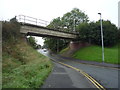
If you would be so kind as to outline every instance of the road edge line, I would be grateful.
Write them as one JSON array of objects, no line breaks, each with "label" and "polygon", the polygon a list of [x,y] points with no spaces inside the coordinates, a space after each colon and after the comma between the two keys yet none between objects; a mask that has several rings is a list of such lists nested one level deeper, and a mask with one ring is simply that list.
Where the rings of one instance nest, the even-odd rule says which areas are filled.
[{"label": "road edge line", "polygon": [[92,77],[82,70],[74,67],[70,65],[57,61],[52,59],[52,61],[57,62],[58,62],[58,63],[73,69],[79,72],[84,76],[90,81],[91,81],[92,84],[96,86],[99,90],[106,90],[103,86],[98,83],[95,79],[92,78],[94,77]]}]

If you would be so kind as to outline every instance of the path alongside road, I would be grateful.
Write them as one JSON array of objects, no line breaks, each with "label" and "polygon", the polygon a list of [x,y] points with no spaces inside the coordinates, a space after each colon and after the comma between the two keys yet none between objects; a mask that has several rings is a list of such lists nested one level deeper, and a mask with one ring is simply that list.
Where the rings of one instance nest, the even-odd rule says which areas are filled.
[{"label": "path alongside road", "polygon": [[54,68],[52,72],[46,80],[45,83],[42,87],[43,88],[95,88],[90,81],[86,79],[83,75],[76,71],[70,68],[68,68],[59,64],[54,62]]}]

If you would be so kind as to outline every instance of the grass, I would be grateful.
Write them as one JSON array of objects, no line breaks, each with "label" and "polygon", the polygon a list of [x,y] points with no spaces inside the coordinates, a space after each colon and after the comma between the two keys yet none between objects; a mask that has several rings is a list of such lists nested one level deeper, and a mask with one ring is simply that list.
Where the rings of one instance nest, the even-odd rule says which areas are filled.
[{"label": "grass", "polygon": [[42,55],[35,50],[27,44],[27,40],[25,39],[25,35],[21,34],[20,31],[20,24],[15,21],[16,20],[11,20],[10,22],[4,21],[2,23],[2,88],[40,88],[44,82],[45,79],[48,75],[52,69],[52,64],[48,58]]},{"label": "grass", "polygon": [[63,53],[68,51],[69,49],[69,47],[62,49],[59,53],[59,54],[63,54]]},{"label": "grass", "polygon": [[12,45],[13,44],[7,45],[5,46],[8,46],[4,49],[3,54],[3,60],[2,65],[3,69],[2,78],[2,87],[5,88],[37,88],[41,87],[44,82],[45,79],[51,71],[52,67],[52,64],[48,58],[42,55],[35,50],[31,47],[27,45],[28,44],[22,41],[20,41],[16,44]]},{"label": "grass", "polygon": [[[75,53],[74,53],[73,57],[77,59],[83,60],[92,61],[102,62],[102,48],[98,46],[92,45],[93,46],[86,47],[81,49]],[[104,47],[106,48],[104,48],[105,62],[108,63],[116,64],[120,64],[120,62],[118,62],[118,47],[116,44],[116,46],[109,48]]]}]

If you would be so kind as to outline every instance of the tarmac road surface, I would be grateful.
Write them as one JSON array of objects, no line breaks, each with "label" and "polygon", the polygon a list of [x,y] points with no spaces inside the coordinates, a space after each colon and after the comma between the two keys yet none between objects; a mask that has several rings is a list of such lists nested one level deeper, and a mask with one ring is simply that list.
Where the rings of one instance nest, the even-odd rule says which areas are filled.
[{"label": "tarmac road surface", "polygon": [[[77,62],[73,61],[75,60],[70,60],[63,57],[62,58],[58,57],[60,56],[54,55],[49,54],[49,52],[44,52],[41,50],[37,50],[41,53],[49,57],[50,58],[61,62],[72,66],[82,70],[89,74],[91,76],[96,80],[103,86],[106,88],[119,88],[120,85],[117,84],[119,84],[118,81],[118,74],[120,73],[118,73],[120,70],[118,69],[111,68],[107,67],[98,66],[94,65],[84,64]],[[49,79],[53,77],[51,76],[54,76],[55,78],[56,74],[54,75],[56,69],[59,73],[59,69],[57,67],[63,68],[64,69],[64,73],[62,72],[63,73],[57,76],[61,76],[60,75],[62,76],[62,74],[64,78],[65,73],[66,73],[68,77],[65,78],[69,78],[68,83],[69,81],[69,85],[65,86],[62,84],[60,84],[64,87],[62,88],[66,87],[81,88],[96,88],[92,85],[94,84],[91,84],[89,80],[87,80],[84,76],[77,72],[71,69],[56,63],[55,62],[55,67],[54,67],[52,75],[50,73],[50,75],[46,81],[46,83],[50,83],[51,83]],[[61,77],[62,78],[60,78],[55,82],[59,81],[60,83],[61,79],[63,82],[63,80],[68,81],[66,80],[65,79]],[[48,87],[45,85],[43,85],[43,87]],[[62,86],[58,86],[57,85],[55,86],[60,87]],[[48,79],[48,82],[47,81]]]}]

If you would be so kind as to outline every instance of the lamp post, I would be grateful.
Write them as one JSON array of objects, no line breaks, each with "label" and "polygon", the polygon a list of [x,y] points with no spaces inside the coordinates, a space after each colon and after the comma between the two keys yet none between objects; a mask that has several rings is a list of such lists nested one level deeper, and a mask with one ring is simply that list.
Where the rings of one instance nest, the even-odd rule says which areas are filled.
[{"label": "lamp post", "polygon": [[97,13],[101,16],[100,17],[101,29],[101,34],[102,46],[102,60],[104,64],[104,45],[103,36],[102,23],[101,13]]},{"label": "lamp post", "polygon": [[101,29],[101,34],[102,46],[102,60],[104,64],[104,46],[103,35],[102,24],[102,20],[101,13],[97,13],[101,16],[100,17]]}]

